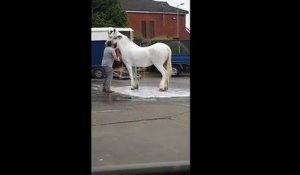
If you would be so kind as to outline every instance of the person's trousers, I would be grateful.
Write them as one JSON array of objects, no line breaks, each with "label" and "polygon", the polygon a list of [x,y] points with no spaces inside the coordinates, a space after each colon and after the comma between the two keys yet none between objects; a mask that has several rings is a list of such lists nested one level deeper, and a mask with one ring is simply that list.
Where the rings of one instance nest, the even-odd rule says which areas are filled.
[{"label": "person's trousers", "polygon": [[107,90],[107,91],[111,90],[110,88],[112,79],[113,77],[113,68],[111,67],[105,66],[101,67],[103,68],[104,75],[103,90]]}]

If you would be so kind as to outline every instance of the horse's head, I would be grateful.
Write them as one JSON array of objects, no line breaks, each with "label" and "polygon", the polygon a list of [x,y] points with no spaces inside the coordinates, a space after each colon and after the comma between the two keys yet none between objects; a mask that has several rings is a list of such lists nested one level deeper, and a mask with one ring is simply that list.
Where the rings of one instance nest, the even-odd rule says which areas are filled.
[{"label": "horse's head", "polygon": [[111,27],[109,27],[107,33],[108,31],[108,40],[112,40],[113,38],[113,34],[114,30],[117,30]]},{"label": "horse's head", "polygon": [[105,43],[106,45],[109,40],[110,42],[111,40],[112,44],[116,44],[115,40],[114,42],[113,39],[116,34],[117,32],[118,34],[118,32],[116,28],[108,27],[107,34],[108,34],[108,38]]},{"label": "horse's head", "polygon": [[115,29],[113,29],[111,35],[110,36],[113,43],[113,44],[117,43],[117,41],[121,39],[124,35],[120,33],[120,32]]}]

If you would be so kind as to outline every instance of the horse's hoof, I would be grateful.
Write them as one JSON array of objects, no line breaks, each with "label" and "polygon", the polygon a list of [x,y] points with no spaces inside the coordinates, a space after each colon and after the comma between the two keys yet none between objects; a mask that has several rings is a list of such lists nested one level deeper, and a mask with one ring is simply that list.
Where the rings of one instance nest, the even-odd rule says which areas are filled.
[{"label": "horse's hoof", "polygon": [[136,88],[131,87],[131,90],[134,90]]},{"label": "horse's hoof", "polygon": [[161,89],[161,88],[158,90],[163,91],[167,91],[165,89]]}]

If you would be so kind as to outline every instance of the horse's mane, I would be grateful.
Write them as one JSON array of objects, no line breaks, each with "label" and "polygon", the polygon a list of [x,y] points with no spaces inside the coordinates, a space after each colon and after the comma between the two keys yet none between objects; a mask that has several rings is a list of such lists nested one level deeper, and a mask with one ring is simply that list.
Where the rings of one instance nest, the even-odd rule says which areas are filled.
[{"label": "horse's mane", "polygon": [[120,32],[118,32],[118,35],[121,35],[123,38],[124,39],[128,40],[129,42],[130,43],[135,45],[139,47],[141,46],[139,46],[131,40],[125,35]]},{"label": "horse's mane", "polygon": [[129,42],[130,43],[140,48],[146,48],[151,46],[152,45],[148,46],[142,47],[138,45],[131,40],[125,35],[118,31],[116,32],[118,32],[117,35],[121,35],[123,38],[124,39],[128,40]]},{"label": "horse's mane", "polygon": [[134,42],[130,40],[127,36],[119,32],[118,31],[118,35],[122,35],[122,37],[123,37],[132,43],[134,43]]}]

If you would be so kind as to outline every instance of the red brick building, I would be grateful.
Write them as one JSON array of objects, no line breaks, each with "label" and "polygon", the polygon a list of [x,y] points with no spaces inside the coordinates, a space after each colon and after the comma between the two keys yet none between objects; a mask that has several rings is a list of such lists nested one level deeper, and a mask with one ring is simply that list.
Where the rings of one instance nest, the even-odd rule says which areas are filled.
[{"label": "red brick building", "polygon": [[188,12],[179,8],[170,6],[167,2],[158,1],[150,0],[121,0],[122,4],[122,8],[126,11],[129,22],[129,27],[133,29],[134,31],[142,33],[145,38],[152,38],[157,36],[161,36],[166,35],[164,36],[176,38],[178,37],[183,40],[190,40],[190,35],[189,31],[185,26],[186,24],[185,17]]}]

